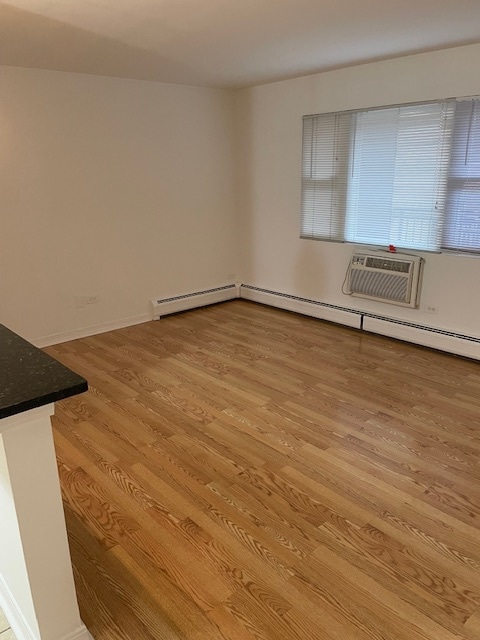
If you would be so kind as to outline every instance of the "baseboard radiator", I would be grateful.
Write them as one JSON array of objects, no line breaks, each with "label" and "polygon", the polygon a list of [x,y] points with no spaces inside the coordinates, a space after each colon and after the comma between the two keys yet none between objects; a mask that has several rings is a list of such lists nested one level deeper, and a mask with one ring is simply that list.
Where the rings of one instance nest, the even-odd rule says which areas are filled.
[{"label": "baseboard radiator", "polygon": [[361,316],[357,311],[339,306],[319,302],[287,294],[272,291],[242,284],[240,287],[240,297],[246,299],[286,310],[356,328],[361,329]]},{"label": "baseboard radiator", "polygon": [[216,303],[238,298],[240,294],[238,285],[234,284],[227,285],[202,291],[161,299],[155,299],[151,300],[152,317],[155,321],[163,316]]},{"label": "baseboard radiator", "polygon": [[240,288],[240,297],[246,299],[306,315],[330,321],[371,332],[452,353],[474,359],[480,360],[480,337],[461,334],[438,328],[408,322],[384,316],[373,314],[345,307],[329,304],[291,295],[242,284]]},{"label": "baseboard radiator", "polygon": [[230,284],[225,286],[167,298],[151,300],[152,316],[155,320],[167,315],[237,298],[241,298],[343,325],[452,353],[474,359],[480,360],[480,338],[433,327],[413,323],[337,305],[330,304],[244,284]]}]

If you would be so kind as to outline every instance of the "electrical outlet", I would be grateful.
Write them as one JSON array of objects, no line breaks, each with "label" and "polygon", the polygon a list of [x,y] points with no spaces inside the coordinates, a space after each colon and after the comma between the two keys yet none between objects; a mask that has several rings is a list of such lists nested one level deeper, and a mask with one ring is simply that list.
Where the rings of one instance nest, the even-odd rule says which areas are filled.
[{"label": "electrical outlet", "polygon": [[433,305],[430,304],[425,306],[425,310],[427,313],[434,314],[438,314],[439,310],[439,308],[440,307]]},{"label": "electrical outlet", "polygon": [[81,308],[85,307],[85,297],[83,296],[75,296],[75,304],[76,308]]},{"label": "electrical outlet", "polygon": [[228,282],[232,282],[235,281],[236,274],[234,273],[230,273],[232,274],[228,274],[227,278]]},{"label": "electrical outlet", "polygon": [[97,295],[94,295],[90,296],[86,296],[85,299],[85,304],[89,305],[90,304],[95,304],[99,302],[99,296]]}]

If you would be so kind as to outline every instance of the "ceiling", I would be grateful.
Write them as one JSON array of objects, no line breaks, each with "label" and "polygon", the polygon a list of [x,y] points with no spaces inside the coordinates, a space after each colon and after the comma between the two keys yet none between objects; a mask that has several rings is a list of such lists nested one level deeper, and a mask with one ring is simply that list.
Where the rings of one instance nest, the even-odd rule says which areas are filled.
[{"label": "ceiling", "polygon": [[215,87],[238,88],[355,64],[480,41],[480,0],[11,0],[0,4],[0,64]]}]

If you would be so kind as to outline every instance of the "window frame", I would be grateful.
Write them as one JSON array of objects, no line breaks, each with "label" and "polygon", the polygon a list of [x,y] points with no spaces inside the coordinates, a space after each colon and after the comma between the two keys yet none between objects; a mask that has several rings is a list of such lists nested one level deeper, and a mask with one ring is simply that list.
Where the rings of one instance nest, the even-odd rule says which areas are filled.
[{"label": "window frame", "polygon": [[[301,183],[301,206],[300,239],[335,243],[374,249],[385,248],[385,244],[369,243],[363,243],[359,241],[345,239],[345,232],[347,225],[347,211],[346,202],[343,214],[338,221],[342,226],[342,238],[332,238],[313,235],[313,229],[311,235],[305,234],[302,224],[304,214],[303,209],[305,185],[309,183],[314,185],[319,182],[329,182],[325,179],[305,178],[303,169],[304,155],[303,151],[304,143],[304,133],[302,133],[302,145],[301,156],[302,160]],[[343,115],[354,116],[359,113],[384,110],[405,107],[412,107],[433,104],[439,104],[450,101],[457,103],[461,101],[478,100],[480,109],[480,96],[457,96],[437,99],[385,105],[379,105],[357,109],[352,109],[340,111],[330,111],[311,114],[306,114],[302,119],[304,124],[306,118],[314,118],[318,116],[339,116]],[[462,248],[449,247],[444,244],[445,240],[442,228],[440,235],[440,244],[438,249],[418,248],[396,244],[397,249],[406,250],[418,253],[427,253],[466,256],[480,258],[480,240],[477,248],[471,250]],[[450,176],[451,163],[450,150],[447,174],[447,190],[445,196],[445,201],[450,197],[453,184],[458,185],[454,188],[461,191],[465,184],[479,181],[480,177],[456,178]],[[443,227],[447,218],[447,208],[446,205],[441,223]],[[348,156],[354,155],[354,147],[350,146]]]}]

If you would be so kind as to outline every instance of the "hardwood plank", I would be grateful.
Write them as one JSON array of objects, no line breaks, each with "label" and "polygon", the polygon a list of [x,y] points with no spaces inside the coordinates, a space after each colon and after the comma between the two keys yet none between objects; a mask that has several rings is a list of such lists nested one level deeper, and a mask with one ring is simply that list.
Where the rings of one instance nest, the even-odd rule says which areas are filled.
[{"label": "hardwood plank", "polygon": [[466,622],[463,628],[463,632],[466,638],[470,640],[477,640],[480,636],[480,610],[477,610]]},{"label": "hardwood plank", "polygon": [[47,348],[48,352],[90,379],[89,393],[59,403],[53,425],[73,565],[82,615],[96,640],[453,640],[478,640],[480,629],[480,369],[479,363],[243,301],[230,302]]},{"label": "hardwood plank", "polygon": [[[445,576],[439,567],[433,566],[426,557],[416,556],[414,552],[407,553],[402,544],[369,525],[359,528],[344,520],[337,520],[336,524],[329,523],[322,525],[321,530],[325,535],[322,540],[322,554],[327,548],[347,560],[352,567],[356,567],[373,578],[378,583],[431,617],[440,621],[444,627],[454,632],[460,629],[467,619],[480,603],[478,590],[474,592],[460,580],[455,581],[451,575]],[[318,548],[313,555],[319,554]]]}]

